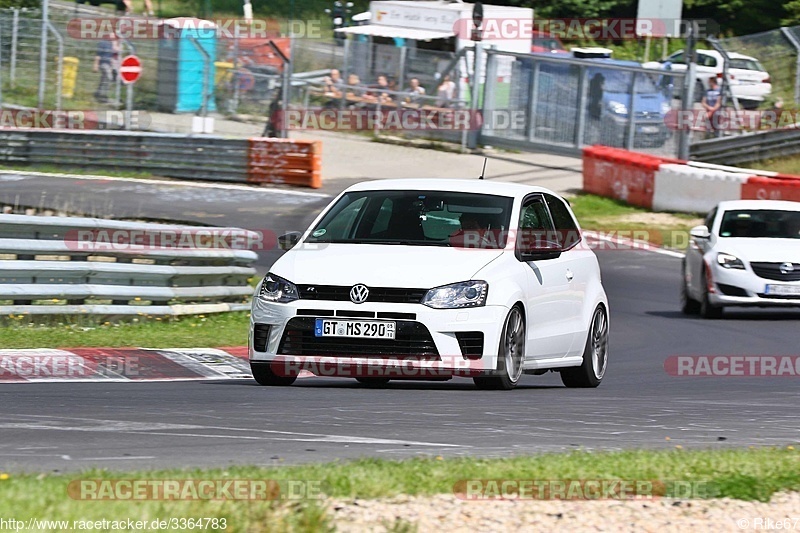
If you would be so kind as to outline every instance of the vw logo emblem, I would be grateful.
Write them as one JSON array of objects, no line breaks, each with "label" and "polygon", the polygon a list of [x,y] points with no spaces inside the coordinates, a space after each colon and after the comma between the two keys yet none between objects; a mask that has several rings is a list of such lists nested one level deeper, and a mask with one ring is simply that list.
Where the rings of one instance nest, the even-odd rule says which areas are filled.
[{"label": "vw logo emblem", "polygon": [[781,273],[785,275],[787,275],[793,272],[794,271],[794,267],[792,263],[791,262],[787,262],[782,264],[781,264],[779,268]]},{"label": "vw logo emblem", "polygon": [[350,293],[350,298],[353,303],[359,304],[364,302],[367,300],[369,293],[369,289],[365,285],[361,284],[357,284],[352,287]]}]

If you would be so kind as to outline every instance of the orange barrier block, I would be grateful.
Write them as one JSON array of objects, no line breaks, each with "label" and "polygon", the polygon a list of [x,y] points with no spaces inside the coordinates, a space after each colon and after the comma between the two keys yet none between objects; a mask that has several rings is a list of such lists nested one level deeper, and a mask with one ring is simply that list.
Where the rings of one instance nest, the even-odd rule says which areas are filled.
[{"label": "orange barrier block", "polygon": [[249,139],[248,156],[248,174],[247,181],[251,183],[269,183],[286,184],[318,188],[322,187],[321,168],[321,141],[308,141],[259,137]]}]

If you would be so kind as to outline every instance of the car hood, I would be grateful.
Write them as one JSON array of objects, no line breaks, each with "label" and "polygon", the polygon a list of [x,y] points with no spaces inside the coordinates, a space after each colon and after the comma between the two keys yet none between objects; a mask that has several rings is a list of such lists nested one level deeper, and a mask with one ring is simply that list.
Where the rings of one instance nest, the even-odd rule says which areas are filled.
[{"label": "car hood", "polygon": [[715,251],[728,253],[749,262],[774,262],[778,263],[787,262],[800,263],[800,239],[756,238],[725,238],[719,240],[715,247]]},{"label": "car hood", "polygon": [[429,288],[471,279],[474,274],[502,254],[503,250],[469,249],[453,247],[353,244],[321,244],[319,249],[312,249],[313,245],[299,245],[285,254],[272,267],[270,271],[296,284],[342,285],[348,286],[360,283],[374,287]]},{"label": "car hood", "polygon": [[[640,113],[644,112],[650,114],[654,114],[663,115],[661,104],[667,101],[661,93],[637,93],[635,100],[635,112]],[[609,92],[604,95],[604,99],[607,103],[612,101],[622,103],[629,107],[630,103],[630,96],[626,93],[613,93]]]}]

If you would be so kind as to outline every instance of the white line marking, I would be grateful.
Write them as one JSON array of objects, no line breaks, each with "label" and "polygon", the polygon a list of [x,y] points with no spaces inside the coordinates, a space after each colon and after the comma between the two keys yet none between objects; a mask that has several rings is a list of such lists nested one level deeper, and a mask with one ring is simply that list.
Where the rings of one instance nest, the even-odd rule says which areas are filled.
[{"label": "white line marking", "polygon": [[14,175],[23,175],[37,177],[50,177],[68,179],[105,180],[132,182],[144,184],[169,185],[174,186],[188,186],[198,188],[203,188],[229,190],[239,190],[257,193],[269,193],[324,198],[331,197],[327,194],[311,192],[289,190],[283,189],[272,189],[255,186],[221,183],[211,183],[180,180],[168,180],[148,179],[124,177],[114,177],[98,175],[78,175],[58,173],[51,173],[28,171],[20,171],[0,170],[0,176],[9,174]]},{"label": "white line marking", "polygon": [[[376,438],[342,435],[334,435],[310,433],[303,433],[264,429],[182,424],[136,422],[70,417],[59,417],[44,415],[17,415],[22,418],[38,418],[90,422],[98,425],[90,426],[63,426],[47,425],[47,422],[34,423],[26,422],[10,422],[0,423],[0,428],[13,429],[48,430],[97,432],[112,432],[134,434],[188,437],[221,438],[244,440],[282,440],[302,442],[322,442],[368,444],[405,444],[421,446],[464,447],[464,445]],[[194,434],[184,433],[173,433],[165,430],[185,430],[195,430],[262,433],[276,436],[219,435],[207,433]]]},{"label": "white line marking", "polygon": [[82,458],[74,459],[80,461],[88,461],[119,460],[128,460],[151,459],[156,459],[156,456],[124,456],[122,457],[94,457]]},{"label": "white line marking", "polygon": [[646,241],[642,241],[623,238],[618,237],[614,238],[610,238],[599,233],[591,231],[583,231],[583,234],[589,239],[601,240],[607,242],[615,244],[622,245],[638,250],[665,255],[678,258],[682,258],[686,255],[676,251],[658,247]]}]

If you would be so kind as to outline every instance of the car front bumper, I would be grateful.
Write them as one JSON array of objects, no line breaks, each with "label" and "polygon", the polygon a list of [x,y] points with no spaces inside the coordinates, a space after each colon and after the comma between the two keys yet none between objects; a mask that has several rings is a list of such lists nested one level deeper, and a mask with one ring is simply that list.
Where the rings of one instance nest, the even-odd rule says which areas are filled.
[{"label": "car front bumper", "polygon": [[769,294],[767,286],[782,286],[791,287],[800,292],[800,281],[792,281],[788,282],[768,279],[757,276],[748,265],[745,270],[728,269],[715,265],[711,268],[714,291],[709,293],[709,300],[712,304],[722,306],[757,306],[761,307],[786,306],[800,306],[800,293],[792,295]]},{"label": "car front bumper", "polygon": [[[490,373],[497,368],[497,355],[501,334],[508,308],[494,305],[460,309],[433,309],[420,304],[370,303],[358,304],[342,301],[318,301],[298,300],[285,304],[266,302],[256,296],[252,308],[249,341],[249,357],[251,364],[270,364],[281,373],[293,374],[306,369],[319,376],[315,369],[322,369],[321,374],[351,377],[371,375],[383,376],[382,371],[400,366],[408,378],[414,378],[417,371],[419,378],[432,377],[428,372],[432,367],[443,375],[474,375]],[[390,341],[383,342],[373,351],[368,339],[337,338],[334,347],[313,335],[313,323],[316,318],[351,320],[394,321],[397,326],[397,347]],[[463,353],[457,334],[482,332],[483,340],[481,352]],[[402,331],[412,331],[418,338],[429,334],[425,353],[414,353],[413,348],[399,348],[405,341],[399,338]],[[290,342],[290,335],[300,335],[302,343]],[[402,316],[402,318],[385,318],[388,316]],[[364,374],[375,371],[379,374]]]}]

